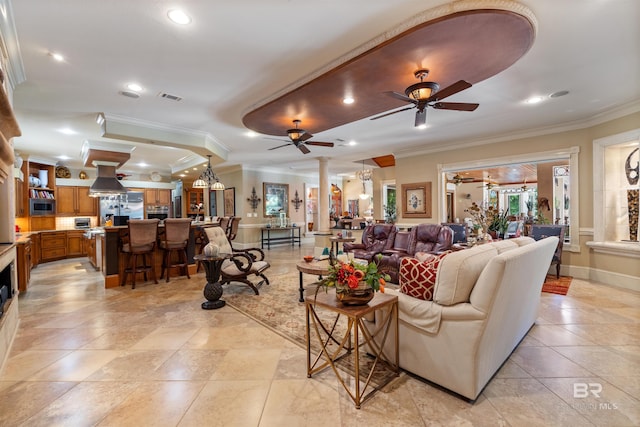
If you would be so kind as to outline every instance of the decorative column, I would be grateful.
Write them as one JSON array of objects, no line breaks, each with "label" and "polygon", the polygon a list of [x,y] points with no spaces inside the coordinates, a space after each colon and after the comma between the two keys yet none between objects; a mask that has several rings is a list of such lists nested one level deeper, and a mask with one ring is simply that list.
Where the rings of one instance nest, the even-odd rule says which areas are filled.
[{"label": "decorative column", "polygon": [[318,204],[318,234],[330,234],[329,205],[329,181],[328,162],[328,158],[324,157],[319,157],[319,181]]}]

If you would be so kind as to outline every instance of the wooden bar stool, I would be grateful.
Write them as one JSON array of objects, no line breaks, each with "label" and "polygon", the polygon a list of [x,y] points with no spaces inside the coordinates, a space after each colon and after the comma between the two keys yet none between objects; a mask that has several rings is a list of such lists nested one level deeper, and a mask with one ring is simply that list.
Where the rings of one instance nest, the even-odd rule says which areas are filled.
[{"label": "wooden bar stool", "polygon": [[[184,273],[190,279],[188,268],[188,260],[186,251],[188,243],[191,224],[191,218],[168,218],[164,220],[164,234],[160,242],[160,247],[163,251],[163,257],[162,270],[160,278],[162,278],[166,272],[166,282],[169,282],[170,270],[175,267],[179,267],[183,269]],[[172,263],[171,258],[171,254],[177,251],[180,262],[176,263]]]},{"label": "wooden bar stool", "polygon": [[[151,271],[151,276],[156,284],[158,283],[155,271],[155,260],[154,253],[157,241],[158,219],[145,219],[141,220],[128,220],[128,242],[123,243],[121,251],[127,256],[123,277],[121,282],[121,286],[125,285],[128,274],[132,274],[132,289],[135,289],[136,277],[136,273],[143,273],[145,282],[147,279],[147,272]],[[143,260],[143,264],[138,266],[138,256],[141,255]],[[151,261],[146,257],[151,255]]]}]

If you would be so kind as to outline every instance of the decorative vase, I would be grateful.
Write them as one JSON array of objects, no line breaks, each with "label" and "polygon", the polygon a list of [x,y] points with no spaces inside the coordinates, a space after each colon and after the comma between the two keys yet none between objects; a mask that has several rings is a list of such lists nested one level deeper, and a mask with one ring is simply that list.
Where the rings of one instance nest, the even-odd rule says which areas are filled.
[{"label": "decorative vase", "polygon": [[214,256],[214,257],[218,256],[219,252],[219,246],[212,243],[208,243],[204,248],[203,253],[208,256]]},{"label": "decorative vase", "polygon": [[366,305],[374,296],[375,291],[364,281],[360,281],[357,288],[352,289],[347,286],[337,285],[336,288],[336,299],[346,305]]},{"label": "decorative vase", "polygon": [[40,187],[45,188],[49,187],[48,186],[48,171],[46,170],[40,170],[39,173]]}]

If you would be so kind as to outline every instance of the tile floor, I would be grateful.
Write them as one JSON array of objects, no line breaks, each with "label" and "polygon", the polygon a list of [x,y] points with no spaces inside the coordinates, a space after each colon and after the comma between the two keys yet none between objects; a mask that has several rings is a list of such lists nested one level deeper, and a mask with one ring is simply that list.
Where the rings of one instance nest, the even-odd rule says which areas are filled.
[{"label": "tile floor", "polygon": [[[34,270],[28,292],[19,297],[21,324],[4,370],[0,375],[0,426],[8,426],[310,426],[408,426],[457,425],[506,426],[634,426],[640,425],[640,293],[574,279],[568,296],[543,294],[538,322],[473,404],[405,373],[356,410],[331,372],[306,379],[304,350],[228,307],[213,311],[201,310],[203,274],[187,279],[172,279],[169,284],[142,284],[135,288],[102,289],[102,276],[92,270],[86,259],[74,259],[40,265]],[[311,249],[282,247],[266,252],[272,264],[270,276],[295,272],[295,261]],[[580,397],[584,390],[577,386],[578,398],[573,398],[575,383],[586,383],[587,392],[600,391],[599,396]]]}]

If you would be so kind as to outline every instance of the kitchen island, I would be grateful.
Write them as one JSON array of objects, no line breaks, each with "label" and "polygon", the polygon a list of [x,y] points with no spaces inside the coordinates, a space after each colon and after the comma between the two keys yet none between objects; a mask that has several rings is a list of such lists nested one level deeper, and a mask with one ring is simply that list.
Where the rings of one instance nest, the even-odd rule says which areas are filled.
[{"label": "kitchen island", "polygon": [[[121,279],[123,274],[127,259],[126,255],[122,251],[122,245],[128,234],[128,226],[112,226],[110,227],[104,227],[104,234],[102,240],[102,271],[105,278],[105,288],[112,288],[120,286]],[[189,274],[196,274],[196,265],[193,257],[196,253],[196,237],[204,227],[216,226],[216,224],[192,224],[187,245],[187,253]],[[163,253],[157,244],[153,255],[156,272],[159,278],[162,267],[162,263]],[[164,232],[164,227],[161,223],[158,228],[158,243],[161,239]],[[143,278],[141,273],[140,277],[135,279],[139,283],[143,283]]]}]

